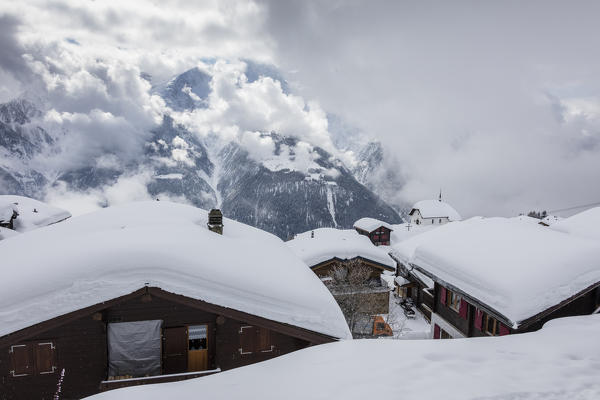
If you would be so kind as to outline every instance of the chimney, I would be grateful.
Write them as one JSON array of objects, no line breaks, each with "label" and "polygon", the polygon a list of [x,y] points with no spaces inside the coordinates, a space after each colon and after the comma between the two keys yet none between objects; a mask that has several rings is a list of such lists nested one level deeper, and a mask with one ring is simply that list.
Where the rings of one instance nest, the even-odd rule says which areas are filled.
[{"label": "chimney", "polygon": [[208,228],[209,230],[222,235],[223,233],[223,216],[222,212],[218,209],[213,209],[209,212],[208,219]]}]

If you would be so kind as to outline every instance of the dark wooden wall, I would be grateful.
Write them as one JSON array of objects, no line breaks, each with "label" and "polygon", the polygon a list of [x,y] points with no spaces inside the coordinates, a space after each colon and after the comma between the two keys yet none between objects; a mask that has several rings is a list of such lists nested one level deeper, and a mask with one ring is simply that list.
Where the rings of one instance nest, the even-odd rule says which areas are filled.
[{"label": "dark wooden wall", "polygon": [[55,341],[57,350],[58,371],[52,374],[21,377],[9,377],[10,370],[8,348],[0,348],[0,400],[51,399],[56,390],[61,368],[66,369],[60,400],[78,399],[98,392],[100,383],[107,378],[107,337],[106,330],[108,322],[128,322],[144,320],[164,320],[163,327],[170,327],[209,323],[208,341],[209,345],[209,370],[218,367],[225,370],[265,360],[309,346],[309,342],[271,331],[270,336],[274,351],[243,355],[239,353],[240,343],[239,331],[241,326],[249,324],[227,318],[219,320],[222,324],[215,323],[218,315],[198,309],[152,296],[150,301],[143,301],[141,297],[127,301],[104,310],[99,314],[86,316],[30,339],[26,342],[35,342],[50,340]]},{"label": "dark wooden wall", "polygon": [[468,315],[467,319],[462,319],[458,312],[454,310],[447,305],[441,303],[440,298],[440,289],[439,284],[435,283],[435,295],[434,302],[435,312],[445,320],[454,326],[458,330],[466,336],[470,335],[469,334],[469,321],[472,321],[471,315],[474,312],[470,304],[469,306]]}]

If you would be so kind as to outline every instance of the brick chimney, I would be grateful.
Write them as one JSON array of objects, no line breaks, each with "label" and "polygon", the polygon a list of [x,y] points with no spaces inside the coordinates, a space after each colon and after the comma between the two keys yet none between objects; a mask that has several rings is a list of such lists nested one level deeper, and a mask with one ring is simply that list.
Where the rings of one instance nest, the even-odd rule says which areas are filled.
[{"label": "brick chimney", "polygon": [[218,209],[213,209],[209,212],[208,219],[208,228],[209,230],[222,235],[223,233],[223,216],[222,212]]}]

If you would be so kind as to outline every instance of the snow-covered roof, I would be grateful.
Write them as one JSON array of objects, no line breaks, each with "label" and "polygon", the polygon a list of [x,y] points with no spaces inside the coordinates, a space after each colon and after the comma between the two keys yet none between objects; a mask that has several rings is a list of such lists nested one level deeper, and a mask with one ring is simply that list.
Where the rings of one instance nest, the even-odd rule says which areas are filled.
[{"label": "snow-covered roof", "polygon": [[13,195],[0,195],[0,220],[4,219],[2,210],[6,210],[6,213],[11,213],[10,208],[14,209],[19,215],[14,221],[14,229],[18,232],[24,232],[59,222],[71,217],[70,213],[63,209],[49,205],[40,201],[26,197]]},{"label": "snow-covered roof", "polygon": [[209,376],[177,382],[138,386],[108,391],[94,396],[89,400],[151,400],[196,398],[200,393],[211,400],[226,400],[239,398],[241,394],[248,399],[277,400],[333,399],[362,400],[375,397],[398,399],[452,399],[456,400],[491,399],[497,400],[532,399],[562,400],[567,399],[590,400],[600,398],[600,384],[597,367],[600,363],[600,343],[597,339],[600,328],[600,315],[559,319],[551,321],[539,331],[526,334],[458,340],[352,340],[310,347],[278,358]]},{"label": "snow-covered roof", "polygon": [[15,213],[16,212],[18,213],[16,206],[12,204],[2,205],[0,203],[0,222],[8,223],[12,220]]},{"label": "snow-covered roof", "polygon": [[526,224],[514,219],[500,218],[472,218],[466,221],[448,224],[414,237],[394,247],[394,256],[404,262],[409,262],[425,270],[437,278],[454,286],[505,316],[516,327],[524,320],[561,302],[600,281],[600,242],[587,239],[549,229],[538,224]]},{"label": "snow-covered roof", "polygon": [[462,218],[454,208],[447,203],[439,200],[423,200],[414,204],[410,213],[412,215],[415,210],[419,210],[420,213],[423,218],[442,218],[447,217],[451,221],[460,221]]},{"label": "snow-covered roof", "polygon": [[549,215],[542,219],[541,219],[540,223],[542,223],[547,226],[553,225],[555,223],[562,220],[563,218],[559,216],[551,215]]},{"label": "snow-covered roof", "polygon": [[541,220],[537,218],[535,218],[525,215],[519,215],[511,218],[520,222],[537,225],[538,224],[539,224]]},{"label": "snow-covered roof", "polygon": [[391,241],[392,245],[397,244],[414,236],[427,231],[442,226],[437,224],[420,224],[420,225],[408,223],[398,224],[391,225],[394,229],[391,234]]},{"label": "snow-covered roof", "polygon": [[1,227],[0,228],[0,240],[7,239],[11,237],[17,236],[20,234],[19,233],[7,228]]},{"label": "snow-covered roof", "polygon": [[392,225],[380,220],[373,218],[365,217],[356,221],[353,225],[354,229],[355,228],[361,229],[368,232],[371,232],[382,226],[388,229],[393,230]]},{"label": "snow-covered roof", "polygon": [[360,257],[371,260],[389,267],[395,268],[395,263],[388,254],[389,248],[386,246],[374,246],[368,237],[363,235],[358,234],[355,230],[344,230],[332,228],[320,228],[312,231],[308,231],[298,235],[293,239],[285,243],[289,248],[310,267],[332,259],[336,257],[343,260],[348,260],[356,257]]},{"label": "snow-covered roof", "polygon": [[171,292],[339,338],[351,338],[346,321],[331,294],[314,273],[284,245],[280,239],[264,231],[224,218],[224,235],[207,230],[208,212],[186,205],[153,201],[108,208],[23,234],[0,242],[4,274],[0,282],[0,336],[67,313],[130,293],[147,285]]},{"label": "snow-covered roof", "polygon": [[595,207],[556,222],[550,225],[551,229],[562,232],[568,233],[579,236],[597,240],[600,240],[600,207]]}]

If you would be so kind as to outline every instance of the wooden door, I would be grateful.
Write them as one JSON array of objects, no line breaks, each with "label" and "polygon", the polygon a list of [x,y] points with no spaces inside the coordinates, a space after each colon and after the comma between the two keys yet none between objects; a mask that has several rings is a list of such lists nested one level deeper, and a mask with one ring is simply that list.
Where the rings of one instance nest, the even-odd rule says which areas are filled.
[{"label": "wooden door", "polygon": [[163,360],[163,374],[170,374],[187,372],[188,366],[188,329],[185,327],[166,328],[164,331],[163,341],[164,339]]},{"label": "wooden door", "polygon": [[188,372],[199,371],[203,371],[208,369],[208,325],[204,324],[205,325],[196,325],[188,327]]}]

